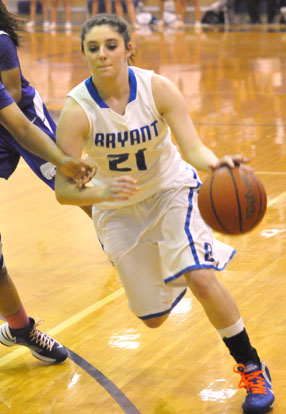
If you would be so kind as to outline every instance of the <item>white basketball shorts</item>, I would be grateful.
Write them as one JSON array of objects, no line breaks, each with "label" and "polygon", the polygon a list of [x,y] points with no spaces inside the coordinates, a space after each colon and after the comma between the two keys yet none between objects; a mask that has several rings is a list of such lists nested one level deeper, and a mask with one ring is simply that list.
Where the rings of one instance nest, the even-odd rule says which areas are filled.
[{"label": "white basketball shorts", "polygon": [[197,203],[198,189],[183,187],[177,188],[168,188],[139,203],[114,210],[100,210],[93,206],[93,219],[98,236],[104,250],[115,265],[126,293],[130,308],[139,318],[144,319],[160,316],[170,311],[185,294],[187,285],[183,274],[189,271],[204,268],[211,268],[222,271],[235,252],[232,248],[219,241],[213,239],[212,231],[205,223],[200,215]]}]

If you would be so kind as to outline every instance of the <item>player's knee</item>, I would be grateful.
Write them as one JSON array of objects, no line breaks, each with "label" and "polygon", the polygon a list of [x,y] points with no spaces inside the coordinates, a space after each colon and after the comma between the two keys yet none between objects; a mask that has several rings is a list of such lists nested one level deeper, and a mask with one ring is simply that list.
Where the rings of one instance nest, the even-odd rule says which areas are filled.
[{"label": "player's knee", "polygon": [[215,286],[218,282],[215,276],[214,271],[210,270],[203,269],[198,271],[190,272],[185,275],[188,284],[190,288],[196,297],[201,300],[207,300],[211,296]]},{"label": "player's knee", "polygon": [[160,321],[156,318],[150,318],[152,319],[144,320],[143,319],[144,324],[150,328],[154,329],[160,327],[163,323],[165,321]]},{"label": "player's knee", "polygon": [[150,328],[157,328],[161,326],[168,317],[169,315],[169,313],[166,314],[160,317],[156,317],[144,320],[143,319],[144,324]]}]

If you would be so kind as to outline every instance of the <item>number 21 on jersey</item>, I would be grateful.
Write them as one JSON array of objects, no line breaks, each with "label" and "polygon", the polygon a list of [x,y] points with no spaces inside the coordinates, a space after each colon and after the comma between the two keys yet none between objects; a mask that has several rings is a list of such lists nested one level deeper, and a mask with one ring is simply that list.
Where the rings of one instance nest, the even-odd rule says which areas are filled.
[{"label": "number 21 on jersey", "polygon": [[[109,155],[107,156],[109,160],[109,169],[112,171],[118,171],[125,172],[133,170],[129,167],[124,167],[123,163],[129,159],[130,154],[128,153],[120,153],[122,154]],[[145,158],[144,151],[146,151],[146,148],[138,150],[135,154],[136,164],[139,171],[143,171],[148,169],[147,168]]]}]

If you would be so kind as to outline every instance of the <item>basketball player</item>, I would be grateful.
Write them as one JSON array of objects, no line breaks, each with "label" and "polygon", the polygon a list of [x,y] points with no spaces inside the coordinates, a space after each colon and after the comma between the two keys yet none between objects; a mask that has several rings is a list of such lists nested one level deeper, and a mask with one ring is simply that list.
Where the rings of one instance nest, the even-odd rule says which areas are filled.
[{"label": "basketball player", "polygon": [[[34,319],[28,317],[19,296],[15,286],[7,271],[2,253],[1,236],[0,234],[0,312],[7,322],[0,326],[0,342],[5,346],[22,345],[28,347],[36,358],[46,362],[63,362],[67,357],[67,352],[65,348],[51,337],[37,329]],[[75,160],[65,155],[48,136],[28,120],[13,101],[0,81],[0,123],[6,127],[25,148],[38,154],[56,165],[65,174],[76,179],[77,185],[84,183],[89,180],[88,171],[90,164],[84,161]],[[93,175],[92,168],[89,172]]]},{"label": "basketball player", "polygon": [[[274,399],[269,371],[251,344],[237,306],[231,295],[215,276],[215,270],[223,270],[235,252],[229,247],[213,239],[212,232],[202,219],[197,206],[198,191],[201,183],[195,168],[208,172],[224,164],[234,167],[234,162],[242,163],[246,161],[241,155],[218,157],[201,142],[190,118],[188,109],[183,97],[173,83],[151,71],[127,65],[133,55],[128,27],[125,21],[116,16],[103,14],[91,17],[83,26],[81,37],[83,54],[92,75],[69,92],[57,127],[57,143],[64,151],[74,157],[80,157],[83,149],[97,165],[97,174],[92,186],[80,190],[59,171],[56,175],[56,196],[60,203],[79,205],[93,204],[93,218],[98,236],[106,252],[115,265],[127,295],[130,309],[150,328],[159,327],[168,317],[172,309],[181,300],[188,286],[204,308],[207,316],[222,338],[236,362],[236,370],[242,377],[242,383],[248,392],[242,407],[246,413],[265,413],[271,409]],[[118,176],[116,196],[111,194],[109,181]],[[187,163],[183,159],[171,140],[170,129],[173,133]]]}]

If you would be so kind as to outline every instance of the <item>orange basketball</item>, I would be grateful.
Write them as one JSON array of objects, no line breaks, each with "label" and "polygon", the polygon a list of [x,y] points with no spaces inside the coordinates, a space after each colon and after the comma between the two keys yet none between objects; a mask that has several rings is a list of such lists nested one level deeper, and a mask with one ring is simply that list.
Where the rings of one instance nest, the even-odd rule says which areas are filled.
[{"label": "orange basketball", "polygon": [[233,168],[226,166],[221,166],[205,179],[200,189],[198,199],[198,204],[200,212],[205,222],[213,229],[221,233],[228,234],[240,234],[248,232],[254,228],[262,219],[266,211],[267,199],[266,193],[263,184],[253,171],[242,166]]}]

